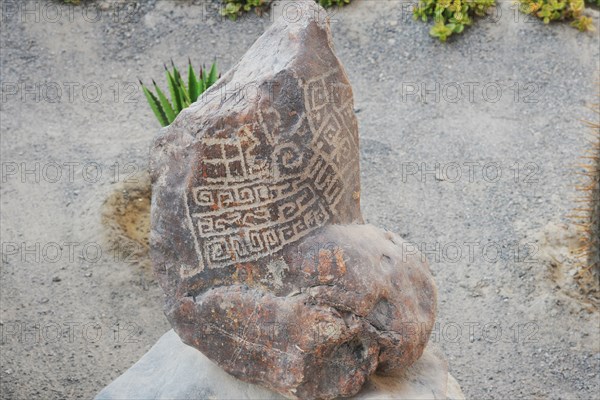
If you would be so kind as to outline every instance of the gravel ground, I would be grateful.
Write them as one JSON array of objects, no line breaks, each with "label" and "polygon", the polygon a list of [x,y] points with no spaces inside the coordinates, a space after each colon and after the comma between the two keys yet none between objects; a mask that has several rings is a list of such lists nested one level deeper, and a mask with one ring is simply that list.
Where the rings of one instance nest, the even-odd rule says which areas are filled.
[{"label": "gravel ground", "polygon": [[[331,16],[335,45],[353,84],[361,135],[362,201],[366,221],[399,233],[427,254],[439,288],[439,324],[432,337],[449,357],[450,369],[469,399],[543,398],[592,399],[600,392],[600,317],[592,299],[573,291],[573,248],[577,238],[569,218],[575,205],[578,162],[588,142],[581,120],[595,117],[586,107],[598,99],[599,33],[583,34],[565,24],[544,25],[516,13],[510,3],[502,3],[499,12],[444,45],[428,36],[429,25],[412,21],[406,2],[357,0]],[[183,66],[189,55],[197,64],[217,58],[222,72],[231,67],[270,23],[269,16],[248,15],[234,22],[219,17],[216,2],[150,1],[140,2],[100,2],[88,7],[59,6],[55,3],[2,1],[1,56],[2,256],[0,292],[0,392],[3,399],[40,399],[89,398],[139,359],[169,327],[162,313],[162,292],[140,264],[118,257],[104,245],[100,211],[103,201],[126,181],[140,178],[147,165],[147,150],[158,126],[137,87],[137,79],[162,78],[162,64],[170,59]],[[598,11],[591,11],[597,27]]]}]

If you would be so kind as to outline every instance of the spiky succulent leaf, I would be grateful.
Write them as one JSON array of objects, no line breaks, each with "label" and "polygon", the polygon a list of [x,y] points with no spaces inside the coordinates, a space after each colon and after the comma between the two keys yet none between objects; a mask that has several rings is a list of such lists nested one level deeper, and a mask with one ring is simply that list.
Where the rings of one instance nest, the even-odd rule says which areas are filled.
[{"label": "spiky succulent leaf", "polygon": [[153,79],[153,84],[159,101],[161,105],[169,124],[175,119],[176,115],[171,104],[160,88]]},{"label": "spiky succulent leaf", "polygon": [[170,93],[171,93],[171,97],[173,101],[174,110],[177,115],[183,108],[183,104],[179,89],[175,79],[172,73],[165,67],[166,71],[166,75]]},{"label": "spiky succulent leaf", "polygon": [[203,80],[199,80],[198,83],[199,90],[199,94],[202,94],[207,88],[204,81]]},{"label": "spiky succulent leaf", "polygon": [[210,71],[208,75],[207,83],[207,87],[208,87],[215,83],[218,79],[218,77],[217,66],[216,61],[212,64]]},{"label": "spiky succulent leaf", "polygon": [[173,68],[173,76],[175,80],[176,85],[178,86],[178,90],[181,98],[182,109],[188,107],[191,103],[189,94],[182,77],[171,59],[171,63]]},{"label": "spiky succulent leaf", "polygon": [[194,103],[197,99],[200,93],[199,88],[198,81],[192,66],[191,60],[188,60],[188,86],[190,101]]},{"label": "spiky succulent leaf", "polygon": [[185,87],[180,80],[178,83],[177,89],[182,102],[182,109],[188,107],[191,103],[189,96]]},{"label": "spiky succulent leaf", "polygon": [[144,93],[149,104],[157,119],[158,119],[162,126],[168,126],[169,122],[165,113],[159,101],[155,95],[151,91],[145,87],[141,81],[140,82],[141,86]]}]

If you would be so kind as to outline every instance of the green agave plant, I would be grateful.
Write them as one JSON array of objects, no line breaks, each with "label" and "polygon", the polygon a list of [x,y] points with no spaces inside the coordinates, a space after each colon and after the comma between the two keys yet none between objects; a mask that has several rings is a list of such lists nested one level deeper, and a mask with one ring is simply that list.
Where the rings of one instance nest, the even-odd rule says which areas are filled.
[{"label": "green agave plant", "polygon": [[217,66],[216,61],[212,63],[211,67],[208,73],[201,67],[197,76],[194,70],[190,59],[188,65],[187,86],[172,60],[171,62],[172,70],[169,70],[165,64],[166,78],[171,98],[171,102],[153,79],[152,82],[156,93],[154,93],[143,84],[140,79],[140,84],[147,100],[152,110],[159,122],[163,127],[172,123],[179,113],[185,108],[197,100],[199,96],[218,80],[220,75],[217,71]]}]

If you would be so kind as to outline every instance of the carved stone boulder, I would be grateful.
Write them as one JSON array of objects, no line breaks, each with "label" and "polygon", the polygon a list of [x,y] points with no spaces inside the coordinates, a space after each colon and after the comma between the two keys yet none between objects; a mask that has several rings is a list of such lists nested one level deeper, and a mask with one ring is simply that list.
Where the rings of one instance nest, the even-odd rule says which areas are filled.
[{"label": "carved stone boulder", "polygon": [[280,18],[261,36],[236,65],[157,137],[151,151],[152,199],[151,255],[155,271],[166,296],[166,315],[183,342],[199,350],[230,374],[247,382],[259,384],[290,398],[325,399],[355,395],[373,373],[388,375],[400,373],[421,357],[435,320],[436,289],[426,263],[419,254],[407,253],[404,241],[396,235],[363,223],[360,208],[359,140],[351,87],[342,65],[334,53],[330,29],[323,10],[312,1],[294,2],[303,9],[299,18]]}]

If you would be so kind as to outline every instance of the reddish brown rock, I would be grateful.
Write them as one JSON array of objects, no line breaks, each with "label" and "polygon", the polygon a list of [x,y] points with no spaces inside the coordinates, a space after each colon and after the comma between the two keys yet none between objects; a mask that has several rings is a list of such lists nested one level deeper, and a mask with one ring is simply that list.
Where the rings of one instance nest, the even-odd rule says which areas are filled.
[{"label": "reddish brown rock", "polygon": [[257,40],[241,61],[159,135],[151,152],[151,166],[153,182],[151,252],[155,270],[166,295],[166,314],[182,341],[198,349],[232,375],[248,382],[258,383],[291,398],[332,398],[356,394],[372,373],[393,374],[407,368],[421,356],[435,319],[436,290],[427,266],[419,255],[407,255],[401,238],[363,223],[360,211],[358,130],[353,108],[352,90],[345,72],[334,53],[330,31],[322,9],[312,1],[293,3],[305,7],[299,18],[281,18]]}]

